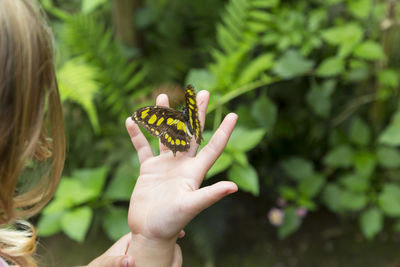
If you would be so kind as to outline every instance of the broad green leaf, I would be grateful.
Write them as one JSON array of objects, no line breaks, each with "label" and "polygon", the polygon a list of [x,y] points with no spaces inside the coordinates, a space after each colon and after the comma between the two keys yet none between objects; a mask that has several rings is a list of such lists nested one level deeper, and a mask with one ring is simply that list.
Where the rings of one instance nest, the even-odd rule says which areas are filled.
[{"label": "broad green leaf", "polygon": [[[257,122],[256,120],[251,113],[251,109],[248,104],[244,105],[240,105],[235,111],[235,112],[238,116],[240,121],[239,123],[240,127],[246,128],[249,129],[258,128],[261,126]],[[254,106],[254,102],[253,105],[251,106]]]},{"label": "broad green leaf", "polygon": [[213,165],[209,171],[208,172],[206,178],[208,178],[220,173],[226,170],[231,165],[233,161],[232,156],[227,152],[225,152],[221,154],[221,155]]},{"label": "broad green leaf", "polygon": [[393,90],[387,87],[383,87],[379,89],[376,95],[376,99],[381,102],[384,102],[390,98],[393,94]]},{"label": "broad green leaf", "polygon": [[102,5],[108,1],[106,0],[83,0],[81,10],[83,14],[88,14],[95,10],[98,7]]},{"label": "broad green leaf", "polygon": [[230,180],[237,184],[237,185],[241,190],[252,193],[253,195],[258,196],[259,194],[259,186],[258,175],[255,169],[250,165],[245,166],[239,165],[234,165],[230,168],[228,172],[228,176],[229,180]]},{"label": "broad green leaf", "polygon": [[383,131],[380,135],[378,141],[379,139],[379,143],[384,144],[390,146],[399,146],[400,144],[400,111],[397,111],[394,115],[390,123]]},{"label": "broad green leaf", "polygon": [[289,50],[279,58],[274,67],[274,72],[283,78],[288,79],[298,76],[300,76],[310,71],[314,65],[314,62],[303,57],[298,51],[294,50]]},{"label": "broad green leaf", "polygon": [[370,75],[370,66],[366,64],[367,63],[363,61],[361,64],[357,64],[361,62],[357,59],[351,59],[349,63],[349,68],[343,74],[343,76],[348,82],[357,83],[364,81],[368,79]]},{"label": "broad green leaf", "polygon": [[58,71],[58,84],[62,101],[70,100],[82,106],[82,107],[88,115],[91,123],[95,131],[99,131],[100,128],[98,120],[96,108],[94,104],[94,97],[100,90],[100,84],[98,81],[100,71],[95,67],[86,63],[83,59],[75,58],[66,62]]},{"label": "broad green leaf", "polygon": [[354,154],[354,165],[357,172],[365,177],[370,177],[374,170],[376,165],[376,158],[375,154],[367,151],[360,151]]},{"label": "broad green leaf", "polygon": [[371,134],[369,126],[361,119],[358,117],[354,119],[353,119],[350,130],[350,139],[354,144],[362,146],[365,146],[369,144],[371,138]]},{"label": "broad green leaf", "polygon": [[360,226],[362,231],[364,235],[367,239],[373,239],[375,235],[381,231],[383,227],[383,216],[381,212],[378,208],[374,207],[363,212],[360,218]]},{"label": "broad green leaf", "polygon": [[63,213],[64,212],[57,212],[59,213],[42,214],[38,222],[37,229],[39,237],[40,236],[46,237],[49,236],[53,235],[57,233],[61,230],[61,220]]},{"label": "broad green leaf", "polygon": [[300,195],[299,199],[296,200],[296,204],[300,207],[306,208],[307,210],[312,211],[316,210],[317,206],[316,207],[316,202],[315,202],[309,197],[305,195]]},{"label": "broad green leaf", "polygon": [[104,196],[106,198],[114,200],[122,200],[128,201],[132,195],[133,189],[136,183],[136,181],[139,176],[140,167],[138,158],[136,153],[131,159],[124,162],[119,165],[106,190]]},{"label": "broad green leaf", "polygon": [[322,32],[322,36],[325,41],[332,45],[341,45],[343,41],[349,40],[349,41],[353,42],[357,41],[357,42],[361,40],[363,33],[363,31],[359,25],[355,23],[348,23],[340,26],[336,26],[327,29]]},{"label": "broad green leaf", "polygon": [[252,149],[258,144],[260,143],[265,134],[265,130],[263,129],[248,129],[241,127],[237,127],[233,132],[229,140],[227,147],[228,150],[244,152],[248,151]]},{"label": "broad green leaf", "polygon": [[263,95],[258,98],[254,103],[251,108],[251,113],[252,115],[258,123],[258,124],[264,128],[267,133],[271,132],[275,124],[277,117],[277,112],[278,114],[277,108],[274,102],[271,101],[267,96]]},{"label": "broad green leaf", "polygon": [[318,85],[314,83],[311,88],[308,92],[306,96],[307,103],[311,107],[315,114],[324,118],[328,118],[331,108],[331,96],[335,89],[336,85],[336,80],[326,80],[322,85]]},{"label": "broad green leaf", "polygon": [[43,209],[42,214],[55,214],[69,209],[75,205],[74,200],[72,200],[69,194],[67,197],[63,198],[55,198]]},{"label": "broad green leaf", "polygon": [[209,71],[205,69],[191,69],[186,79],[186,84],[191,84],[196,88],[199,90],[206,90],[213,91],[211,90],[215,88],[216,79],[214,75]]},{"label": "broad green leaf", "polygon": [[249,164],[248,161],[247,156],[245,152],[236,151],[232,151],[231,155],[233,159],[234,162],[242,165],[245,166]]},{"label": "broad green leaf", "polygon": [[93,198],[97,198],[101,194],[106,178],[107,178],[108,168],[107,166],[103,166],[95,169],[78,169],[73,171],[71,177],[80,181],[83,187],[90,189],[93,193]]},{"label": "broad green leaf", "polygon": [[314,176],[314,167],[312,162],[304,158],[300,157],[293,157],[282,161],[281,166],[287,175],[295,180],[300,180],[308,178]]},{"label": "broad green leaf", "polygon": [[333,167],[341,167],[346,168],[351,166],[353,162],[354,153],[351,147],[347,145],[342,145],[334,147],[326,156],[325,156],[323,160],[326,165]]},{"label": "broad green leaf", "polygon": [[378,72],[378,80],[380,85],[385,87],[394,88],[398,87],[400,82],[399,79],[399,75],[397,71],[393,69],[384,69]]},{"label": "broad green leaf", "polygon": [[370,40],[362,43],[358,46],[356,47],[354,51],[354,55],[361,58],[369,60],[374,60],[383,59],[385,56],[384,52],[380,44]]},{"label": "broad green leaf", "polygon": [[279,188],[279,192],[282,197],[286,200],[295,200],[297,197],[297,193],[295,189],[291,187],[287,186],[280,186]]},{"label": "broad green leaf", "polygon": [[95,195],[93,189],[88,187],[85,187],[80,180],[66,177],[62,177],[59,185],[55,195],[57,201],[62,201],[69,204],[67,205],[71,206],[70,204],[77,205],[84,203],[92,199]]},{"label": "broad green leaf", "polygon": [[363,19],[366,19],[370,14],[372,6],[372,1],[370,0],[348,0],[347,2],[349,10],[355,17]]},{"label": "broad green leaf", "polygon": [[343,211],[343,208],[341,200],[342,190],[337,184],[331,183],[325,187],[325,188],[323,192],[322,199],[325,204],[331,211],[339,213]]},{"label": "broad green leaf", "polygon": [[315,9],[311,10],[310,14],[309,14],[307,23],[308,25],[308,29],[310,32],[314,32],[319,30],[324,24],[327,20],[327,15],[328,11],[324,8],[317,8],[319,9]]},{"label": "broad green leaf", "polygon": [[321,174],[315,174],[313,175],[308,177],[301,180],[298,186],[301,193],[304,194],[310,198],[312,198],[317,195],[320,191],[325,182],[325,177]]},{"label": "broad green leaf", "polygon": [[102,221],[103,228],[107,235],[111,240],[115,241],[122,237],[124,235],[130,232],[130,228],[129,228],[127,220],[128,216],[128,212],[127,208],[119,207],[112,207],[107,210],[107,211]]},{"label": "broad green leaf", "polygon": [[248,83],[253,81],[259,78],[260,75],[266,71],[272,68],[274,64],[274,55],[269,53],[267,53],[259,56],[251,61],[250,64],[245,67],[240,73],[240,75],[236,83],[236,86],[241,86]]},{"label": "broad green leaf", "polygon": [[354,211],[358,211],[364,208],[367,203],[367,196],[363,193],[358,193],[346,190],[342,190],[341,194],[340,195],[340,205],[344,208],[348,210]]},{"label": "broad green leaf", "polygon": [[61,220],[61,226],[63,231],[72,239],[80,243],[85,239],[85,236],[89,228],[92,218],[93,212],[89,207],[85,206],[83,207],[77,208],[68,212],[64,213]]},{"label": "broad green leaf", "polygon": [[284,219],[283,223],[278,229],[278,234],[279,238],[283,239],[285,238],[296,231],[300,226],[301,225],[301,221],[299,217],[298,217],[296,213],[296,209],[292,207],[289,207],[284,209]]},{"label": "broad green leaf", "polygon": [[380,207],[387,216],[396,217],[400,216],[400,187],[396,184],[390,184],[388,183],[384,185],[383,189],[378,198],[379,205]]},{"label": "broad green leaf", "polygon": [[351,53],[354,49],[357,44],[362,40],[364,31],[358,24],[354,23],[348,23],[343,25],[334,27],[327,29],[322,32],[322,36],[325,41],[332,45],[339,45],[339,54],[338,52],[339,57],[344,57]]},{"label": "broad green leaf", "polygon": [[326,77],[333,76],[341,74],[344,70],[344,61],[342,58],[338,57],[332,57],[324,59],[324,60],[318,67],[316,71],[317,76]]},{"label": "broad green leaf", "polygon": [[377,158],[379,165],[380,165],[385,168],[399,168],[400,166],[400,153],[397,148],[385,147],[379,147],[377,151]]},{"label": "broad green leaf", "polygon": [[340,184],[342,185],[349,190],[353,192],[360,193],[365,193],[370,187],[370,182],[369,177],[366,177],[358,173],[350,173],[344,175],[339,178]]}]

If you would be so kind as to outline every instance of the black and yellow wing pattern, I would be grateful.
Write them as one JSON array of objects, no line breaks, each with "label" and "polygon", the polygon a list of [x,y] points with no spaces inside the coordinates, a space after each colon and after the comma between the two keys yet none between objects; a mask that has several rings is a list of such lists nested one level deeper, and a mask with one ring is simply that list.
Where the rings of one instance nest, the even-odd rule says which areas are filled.
[{"label": "black and yellow wing pattern", "polygon": [[182,112],[174,109],[157,106],[151,106],[140,108],[133,113],[132,118],[135,122],[144,128],[154,136],[160,138],[161,143],[163,144],[171,150],[175,156],[177,151],[185,151],[189,150],[192,136],[195,136],[196,143],[201,144],[201,133],[200,123],[198,115],[198,109],[196,103],[196,95],[194,89],[190,84],[185,90],[185,106]]}]

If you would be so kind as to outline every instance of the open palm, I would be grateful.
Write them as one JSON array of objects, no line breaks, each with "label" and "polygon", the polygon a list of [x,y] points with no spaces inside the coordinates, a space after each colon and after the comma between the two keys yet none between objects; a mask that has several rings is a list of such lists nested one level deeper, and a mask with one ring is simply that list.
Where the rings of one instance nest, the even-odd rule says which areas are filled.
[{"label": "open palm", "polygon": [[[199,188],[205,175],[222,152],[227,143],[235,125],[237,118],[236,114],[228,114],[208,144],[197,154],[198,146],[193,139],[188,152],[178,152],[175,158],[172,152],[160,143],[160,155],[154,156],[151,147],[137,125],[129,117],[126,122],[126,126],[138,154],[141,165],[140,173],[130,203],[128,222],[133,234],[138,234],[153,240],[175,240],[185,225],[199,213],[225,196],[236,191],[237,187],[234,183],[226,181],[220,182],[207,187]],[[208,105],[209,95],[208,91],[202,91],[197,94],[197,102],[201,127],[204,127],[206,110]],[[166,95],[160,95],[157,99],[157,106],[168,106],[168,99]]]}]

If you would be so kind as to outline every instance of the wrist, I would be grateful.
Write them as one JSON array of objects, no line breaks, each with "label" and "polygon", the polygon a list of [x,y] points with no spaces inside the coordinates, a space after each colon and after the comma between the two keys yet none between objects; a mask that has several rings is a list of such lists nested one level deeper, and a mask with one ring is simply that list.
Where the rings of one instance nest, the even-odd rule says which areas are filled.
[{"label": "wrist", "polygon": [[155,239],[146,237],[140,234],[132,234],[132,238],[128,248],[127,255],[132,255],[135,260],[135,267],[144,267],[148,266],[155,267],[171,266],[173,259],[174,251],[177,238],[167,239]]}]

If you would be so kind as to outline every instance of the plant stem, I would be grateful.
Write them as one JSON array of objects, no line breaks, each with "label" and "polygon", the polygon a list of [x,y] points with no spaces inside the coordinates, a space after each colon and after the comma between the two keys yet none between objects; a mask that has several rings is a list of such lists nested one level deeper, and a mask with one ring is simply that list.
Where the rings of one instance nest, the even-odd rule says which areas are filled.
[{"label": "plant stem", "polygon": [[231,91],[224,95],[216,101],[210,104],[207,111],[207,114],[211,113],[219,107],[230,101],[235,98],[250,91],[254,90],[262,86],[268,85],[269,84],[274,83],[280,80],[280,78],[267,78],[265,79],[253,82],[237,88]]}]

